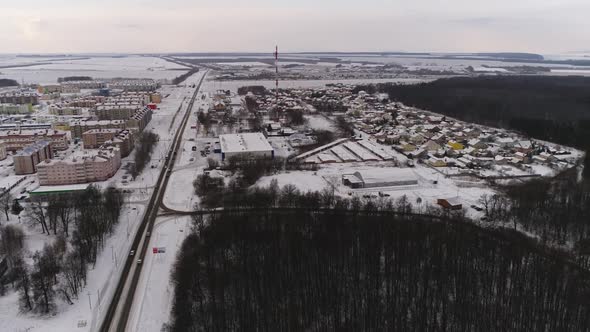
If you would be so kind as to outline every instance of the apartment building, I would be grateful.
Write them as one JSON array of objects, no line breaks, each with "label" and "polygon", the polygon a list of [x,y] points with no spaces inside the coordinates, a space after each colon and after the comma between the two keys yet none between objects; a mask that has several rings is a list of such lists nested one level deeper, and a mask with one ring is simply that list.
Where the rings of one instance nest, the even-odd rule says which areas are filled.
[{"label": "apartment building", "polygon": [[53,152],[50,140],[43,140],[34,143],[26,147],[13,156],[15,174],[17,175],[32,174],[37,172],[37,165],[46,160],[50,160],[53,156]]},{"label": "apartment building", "polygon": [[92,80],[84,80],[82,81],[74,81],[62,82],[61,85],[62,87],[70,89],[78,89],[76,90],[85,89],[99,89],[104,88],[108,85],[106,83],[102,81]]},{"label": "apartment building", "polygon": [[32,112],[32,108],[30,104],[0,104],[0,114],[28,114]]},{"label": "apartment building", "polygon": [[127,128],[131,129],[135,129],[139,132],[142,132],[151,120],[153,112],[152,109],[146,106],[136,112],[132,117],[127,120]]},{"label": "apartment building", "polygon": [[127,122],[123,120],[104,120],[100,121],[90,120],[77,120],[70,122],[69,127],[73,138],[82,138],[84,132],[94,129],[101,129],[114,128],[123,130],[127,128]]},{"label": "apartment building", "polygon": [[6,159],[7,157],[6,142],[4,141],[0,141],[0,161]]},{"label": "apartment building", "polygon": [[39,98],[37,92],[33,91],[9,91],[11,92],[0,93],[0,104],[29,104],[34,105],[38,104]]},{"label": "apartment building", "polygon": [[111,140],[122,130],[114,128],[103,128],[99,129],[92,129],[87,131],[82,134],[83,145],[85,149],[96,149],[103,145],[107,141]]},{"label": "apartment building", "polygon": [[97,150],[85,150],[80,154],[74,155],[62,160],[47,160],[37,165],[39,181],[41,185],[62,185],[86,183],[90,182],[105,181],[112,177],[118,170],[121,165],[121,157],[119,149],[115,147],[111,147]]},{"label": "apartment building", "polygon": [[128,156],[134,148],[134,136],[132,131],[128,130],[123,130],[118,133],[115,137],[108,141],[105,141],[102,147],[115,147],[119,148],[121,154],[121,158],[124,158]]},{"label": "apartment building", "polygon": [[0,131],[0,140],[6,141],[6,147],[7,151],[17,151],[38,141],[43,140],[50,140],[52,149],[55,150],[67,150],[69,143],[68,137],[66,132],[58,130],[45,129],[29,130],[22,130],[16,130]]},{"label": "apartment building", "polygon": [[144,106],[138,103],[112,103],[111,102],[98,105],[95,110],[95,113],[99,120],[126,120],[132,117],[137,111],[141,110]]},{"label": "apartment building", "polygon": [[133,149],[133,144],[134,144],[132,131],[127,130],[123,130],[112,128],[106,128],[102,129],[95,129],[84,132],[82,136],[85,149],[95,149],[101,147],[115,147],[119,148],[122,158],[128,156]]},{"label": "apartment building", "polygon": [[138,79],[136,80],[124,80],[112,82],[109,84],[109,88],[114,89],[120,89],[125,91],[129,91],[136,92],[143,91],[148,92],[157,90],[160,86],[160,84],[154,80],[148,79]]}]

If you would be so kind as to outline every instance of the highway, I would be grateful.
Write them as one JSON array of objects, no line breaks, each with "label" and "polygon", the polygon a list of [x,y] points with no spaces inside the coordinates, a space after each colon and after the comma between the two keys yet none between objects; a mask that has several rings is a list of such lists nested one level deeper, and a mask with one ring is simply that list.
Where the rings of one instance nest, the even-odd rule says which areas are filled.
[{"label": "highway", "polygon": [[100,326],[100,331],[125,331],[136,288],[142,269],[142,264],[137,263],[140,259],[143,261],[149,248],[149,238],[167,187],[169,178],[175,163],[177,152],[181,146],[182,142],[182,137],[192,111],[193,105],[206,75],[206,73],[204,73],[189,103],[186,111],[183,117],[179,128],[176,132],[170,149],[167,155],[142,221],[134,238],[131,250],[136,251],[132,257],[128,255],[123,271],[116,288],[111,302],[108,307],[105,317]]}]

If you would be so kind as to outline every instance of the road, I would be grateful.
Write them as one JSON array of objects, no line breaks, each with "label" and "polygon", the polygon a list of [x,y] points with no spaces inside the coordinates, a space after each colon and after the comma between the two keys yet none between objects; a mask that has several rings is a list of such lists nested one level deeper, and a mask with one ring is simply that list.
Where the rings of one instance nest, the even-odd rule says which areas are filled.
[{"label": "road", "polygon": [[150,235],[158,213],[158,209],[161,204],[168,183],[169,177],[175,164],[177,152],[181,146],[182,136],[185,129],[196,98],[205,77],[207,73],[204,73],[189,103],[186,111],[182,119],[179,130],[176,133],[157,181],[142,222],[135,236],[131,249],[135,252],[135,256],[128,256],[120,279],[104,319],[100,327],[100,331],[125,331],[136,288],[142,269],[142,264],[138,263],[139,260],[143,261],[148,249]]}]

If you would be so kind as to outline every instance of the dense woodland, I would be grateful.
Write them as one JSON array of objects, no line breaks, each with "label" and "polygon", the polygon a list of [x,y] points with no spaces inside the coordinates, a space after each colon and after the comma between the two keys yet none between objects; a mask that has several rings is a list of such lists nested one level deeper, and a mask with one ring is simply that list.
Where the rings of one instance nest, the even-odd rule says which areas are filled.
[{"label": "dense woodland", "polygon": [[159,136],[151,131],[143,131],[140,135],[135,145],[135,149],[134,162],[133,166],[131,170],[131,176],[135,179],[144,169],[150,161],[153,150],[156,144],[159,140]]},{"label": "dense woodland", "polygon": [[286,210],[269,209],[218,212],[206,224],[198,217],[196,231],[185,240],[171,277],[176,286],[170,331],[319,331],[332,330],[355,331],[508,331],[585,331],[590,329],[590,276],[585,272],[556,258],[547,258],[517,232],[483,230],[459,219],[439,219],[423,216],[377,212],[364,205],[355,210]]},{"label": "dense woodland", "polygon": [[0,291],[4,291],[7,286],[11,286],[19,293],[20,307],[21,311],[33,311],[45,314],[51,313],[55,309],[56,299],[60,298],[67,303],[73,304],[86,284],[88,266],[94,264],[107,238],[113,231],[119,220],[124,198],[120,191],[110,187],[101,191],[92,186],[82,193],[74,195],[63,194],[33,199],[25,210],[25,221],[47,235],[50,240],[43,249],[32,254],[32,264],[28,264],[27,249],[24,245],[24,233],[19,225],[8,225],[0,228],[0,254],[5,255],[8,263],[8,272],[0,282]]},{"label": "dense woodland", "polygon": [[587,150],[590,145],[590,77],[520,76],[482,76],[480,77],[460,77],[437,80],[433,82],[414,85],[380,84],[373,86],[358,86],[356,91],[364,90],[388,93],[391,99],[408,105],[454,117],[465,121],[517,130],[529,136]]},{"label": "dense woodland", "polygon": [[17,81],[12,79],[0,79],[0,87],[6,87],[17,86],[19,85]]}]

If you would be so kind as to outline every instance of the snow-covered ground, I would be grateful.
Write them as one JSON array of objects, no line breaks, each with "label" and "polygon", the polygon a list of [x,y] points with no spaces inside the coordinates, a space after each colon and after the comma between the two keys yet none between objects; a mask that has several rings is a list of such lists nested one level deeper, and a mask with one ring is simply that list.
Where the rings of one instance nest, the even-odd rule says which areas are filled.
[{"label": "snow-covered ground", "polygon": [[[47,317],[26,313],[19,313],[18,294],[12,290],[5,296],[0,298],[0,331],[89,331],[95,328],[96,320],[92,319],[105,312],[108,304],[105,298],[110,296],[117,282],[132,243],[131,239],[139,224],[145,209],[145,205],[137,204],[132,204],[124,206],[121,222],[116,226],[115,231],[107,241],[103,250],[99,255],[95,267],[90,266],[88,273],[88,283],[73,305],[68,305],[57,299],[58,311],[56,315]],[[53,237],[29,231],[26,238],[28,252],[32,254],[36,250],[40,250],[46,242],[52,241]]]},{"label": "snow-covered ground", "polygon": [[146,255],[143,267],[144,271],[139,279],[134,300],[127,327],[127,331],[160,331],[162,325],[168,322],[172,303],[174,288],[169,282],[171,269],[175,261],[179,249],[183,241],[190,231],[191,217],[168,217],[158,219],[154,227],[150,241],[149,247],[165,248],[165,253],[151,254]]},{"label": "snow-covered ground", "polygon": [[57,61],[51,58],[42,60],[36,59],[26,59],[21,58],[11,61],[9,59],[5,60],[5,65],[39,63],[51,63],[24,67],[4,68],[0,70],[0,78],[5,78],[17,80],[19,82],[47,84],[51,83],[55,84],[60,77],[73,76],[88,76],[99,79],[115,78],[119,77],[134,78],[171,79],[184,73],[183,69],[189,70],[188,68],[155,57],[133,56],[126,56],[122,57],[92,57],[88,59]]}]

